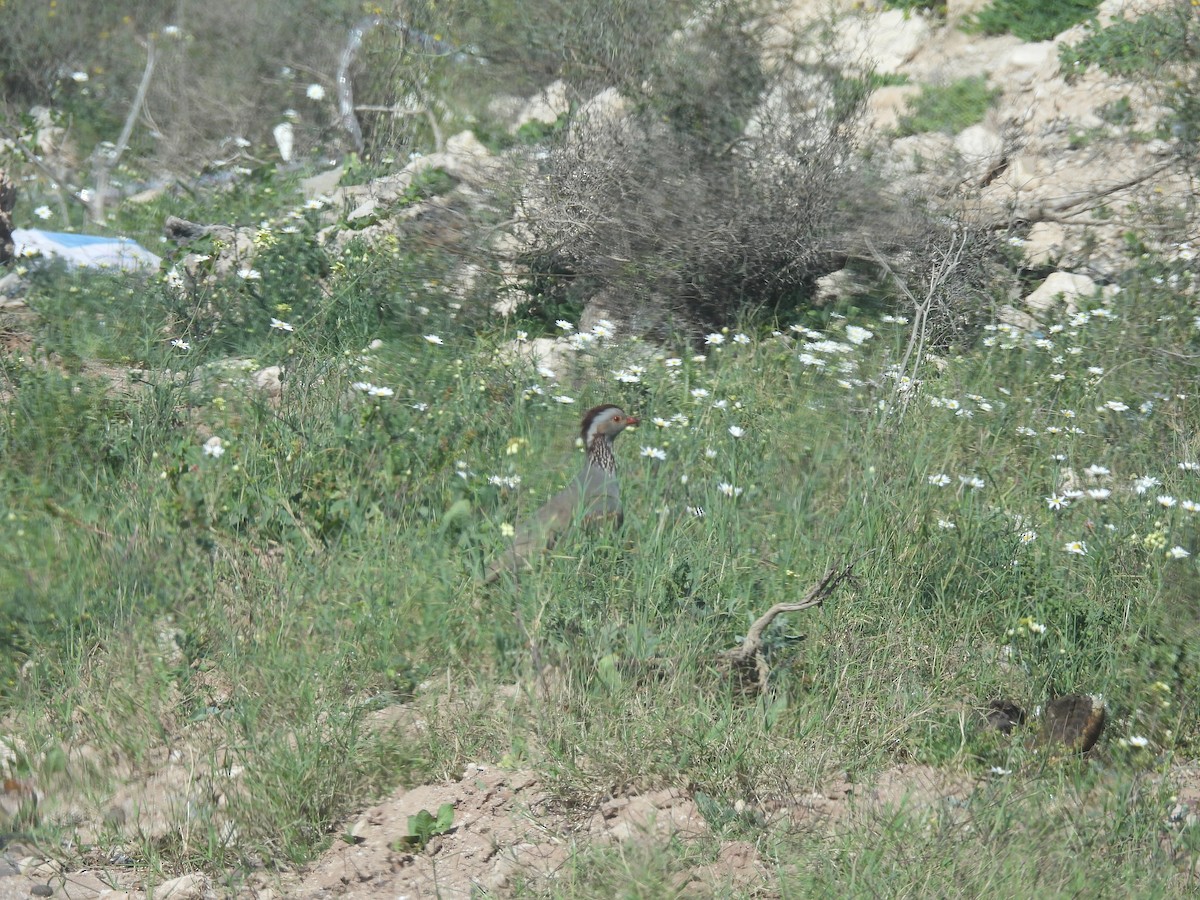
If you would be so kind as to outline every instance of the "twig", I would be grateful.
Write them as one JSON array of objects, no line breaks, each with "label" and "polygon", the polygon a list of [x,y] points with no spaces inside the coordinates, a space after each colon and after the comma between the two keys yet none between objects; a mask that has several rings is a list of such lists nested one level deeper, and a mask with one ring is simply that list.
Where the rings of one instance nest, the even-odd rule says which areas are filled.
[{"label": "twig", "polygon": [[[428,119],[434,139],[434,149],[437,153],[444,149],[444,140],[435,115],[429,106],[425,105],[415,109],[405,109],[398,105],[366,105],[360,104],[353,107],[355,112],[376,112],[387,113],[397,118],[408,116],[419,116],[424,115]],[[355,133],[350,128],[352,136]],[[361,142],[361,132],[358,138]]]},{"label": "twig", "polygon": [[[929,334],[929,313],[942,288],[959,264],[967,246],[967,235],[963,233],[951,233],[949,247],[943,252],[934,251],[936,262],[929,275],[928,286],[924,298],[918,300],[909,289],[907,285],[868,240],[867,246],[875,260],[894,281],[913,304],[914,310],[913,322],[905,352],[899,366],[899,376],[896,380],[894,396],[900,396],[900,415],[902,419],[913,395],[913,390],[924,355],[924,350]],[[904,389],[904,376],[909,379],[910,389]]]},{"label": "twig", "polygon": [[1102,198],[1135,186],[1149,179],[1171,167],[1175,163],[1175,159],[1169,159],[1158,166],[1099,191],[1090,193],[1076,199],[1064,199],[1044,206],[1051,213],[1063,213],[1080,204],[1098,201]]},{"label": "twig", "polygon": [[[1095,224],[1078,218],[1096,210],[1104,199],[1122,191],[1135,187],[1174,166],[1178,160],[1168,159],[1159,165],[1110,186],[1072,198],[1065,198],[1035,205],[1027,212],[1017,216],[1020,220],[1032,223],[1043,222],[1067,225],[1078,225]],[[1012,224],[1011,219],[992,221],[986,226],[992,230],[1009,228]]]}]

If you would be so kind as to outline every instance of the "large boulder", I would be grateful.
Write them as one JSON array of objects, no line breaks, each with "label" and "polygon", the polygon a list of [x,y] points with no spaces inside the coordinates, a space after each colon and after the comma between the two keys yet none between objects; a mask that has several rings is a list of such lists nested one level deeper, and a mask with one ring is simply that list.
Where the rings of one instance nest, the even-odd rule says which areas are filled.
[{"label": "large boulder", "polygon": [[919,51],[931,38],[933,30],[927,19],[916,12],[892,8],[877,15],[854,17],[844,21],[842,31],[837,40],[839,55],[846,63],[857,64],[865,60],[873,63],[878,72],[895,73]]},{"label": "large boulder", "polygon": [[553,125],[563,115],[569,112],[570,107],[566,82],[559,80],[548,86],[531,99],[527,103],[518,115],[510,131],[515,134],[522,126],[532,122]]},{"label": "large boulder", "polygon": [[1024,298],[1024,305],[1036,313],[1045,313],[1049,311],[1061,301],[1069,314],[1078,310],[1078,299],[1093,297],[1098,289],[1094,280],[1086,275],[1058,271],[1048,276],[1040,286]]}]

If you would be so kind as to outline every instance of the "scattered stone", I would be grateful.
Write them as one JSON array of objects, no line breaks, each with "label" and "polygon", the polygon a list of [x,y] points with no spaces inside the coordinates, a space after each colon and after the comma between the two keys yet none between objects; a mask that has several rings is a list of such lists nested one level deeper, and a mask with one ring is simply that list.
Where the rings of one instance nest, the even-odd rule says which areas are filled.
[{"label": "scattered stone", "polygon": [[61,864],[55,861],[33,856],[26,856],[17,861],[16,865],[22,875],[34,878],[52,878],[62,873],[63,869]]},{"label": "scattered stone", "polygon": [[0,278],[0,298],[7,298],[8,303],[19,303],[23,306],[23,302],[15,299],[19,294],[23,294],[28,288],[27,282],[19,275],[15,272],[11,272]]},{"label": "scattered stone", "polygon": [[510,131],[515,134],[523,125],[533,122],[551,125],[569,111],[570,106],[567,94],[567,86],[564,81],[558,80],[551,84],[529,101],[520,113]]},{"label": "scattered stone", "polygon": [[198,873],[191,873],[163,882],[154,889],[154,897],[164,900],[201,900],[205,895],[209,881],[205,875]]},{"label": "scattered stone", "polygon": [[510,342],[505,353],[510,359],[521,359],[535,366],[550,369],[560,378],[565,377],[575,355],[566,339],[558,338],[540,337],[525,341],[514,341]]},{"label": "scattered stone", "polygon": [[665,789],[646,794],[614,798],[601,805],[599,815],[603,824],[593,819],[593,826],[602,829],[600,836],[619,843],[625,843],[637,839],[651,839],[665,843],[673,839],[697,838],[708,834],[710,827],[693,800],[669,789]]},{"label": "scattered stone", "polygon": [[1093,279],[1086,275],[1064,272],[1054,272],[1046,278],[1044,282],[1024,299],[1024,304],[1036,313],[1046,313],[1062,301],[1068,313],[1072,314],[1078,310],[1077,301],[1081,298],[1089,298],[1097,292],[1097,286]]},{"label": "scattered stone", "polygon": [[1052,222],[1038,222],[1032,226],[1022,246],[1026,261],[1032,266],[1044,266],[1061,259],[1064,250],[1066,233],[1063,225]]},{"label": "scattered stone", "polygon": [[341,179],[343,172],[343,167],[339,166],[301,180],[300,185],[301,191],[306,200],[312,200],[331,195],[336,189]]},{"label": "scattered stone", "polygon": [[41,798],[31,778],[0,778],[0,832],[30,825],[38,821],[38,806]]},{"label": "scattered stone", "polygon": [[496,159],[470,130],[458,133],[447,140],[443,151],[416,158],[406,166],[403,172],[411,177],[429,169],[440,168],[453,178],[476,187],[486,187],[498,171]]},{"label": "scattered stone", "polygon": [[921,92],[920,86],[915,84],[890,85],[879,88],[872,93],[868,101],[868,114],[873,132],[877,133],[890,131],[896,128],[900,118],[907,110],[909,101]]},{"label": "scattered stone", "polygon": [[[907,136],[892,142],[890,157],[890,165],[896,174],[916,174],[926,172],[935,172],[940,178],[947,175],[945,161],[953,152],[953,138],[945,134],[935,132]],[[961,179],[957,173],[952,173],[955,181]]]},{"label": "scattered stone", "polygon": [[490,119],[513,123],[525,108],[528,102],[528,98],[507,94],[500,94],[492,96],[487,102],[487,113]]},{"label": "scattered stone", "polygon": [[278,400],[282,392],[281,374],[283,369],[278,365],[273,365],[261,369],[251,374],[250,381],[253,386],[264,393],[270,400]]},{"label": "scattered stone", "polygon": [[821,306],[847,298],[851,296],[862,287],[854,273],[847,269],[843,269],[821,277],[816,280],[816,305]]},{"label": "scattered stone", "polygon": [[143,204],[153,202],[166,194],[166,185],[157,185],[133,194],[126,198],[125,202],[136,204]]},{"label": "scattered stone", "polygon": [[1022,155],[1008,157],[1004,170],[998,175],[995,183],[997,187],[1006,189],[1009,197],[1013,197],[1013,192],[1018,192],[1030,190],[1035,186],[1039,176],[1038,160]]},{"label": "scattered stone", "polygon": [[579,145],[597,137],[601,137],[626,116],[627,100],[614,88],[607,88],[583,103],[574,116],[570,133],[573,144]]},{"label": "scattered stone", "polygon": [[958,23],[967,16],[977,12],[989,4],[990,0],[946,0],[946,16],[949,23]]},{"label": "scattered stone", "polygon": [[845,20],[840,34],[839,48],[842,61],[851,64],[861,63],[864,58],[873,60],[877,72],[894,73],[915,56],[920,49],[931,37],[932,29],[927,19],[914,10],[891,9],[878,14],[856,17]]},{"label": "scattered stone", "polygon": [[1004,142],[1002,137],[991,128],[982,124],[976,124],[965,129],[957,135],[954,141],[955,149],[964,162],[977,177],[982,178],[994,171],[1004,159]]},{"label": "scattered stone", "polygon": [[49,884],[36,884],[31,889],[31,894],[36,897],[49,897],[53,895],[54,890]]},{"label": "scattered stone", "polygon": [[1003,324],[1009,325],[1029,333],[1039,330],[1041,326],[1037,319],[1027,313],[1020,311],[1009,305],[1005,305],[998,310],[998,321]]}]

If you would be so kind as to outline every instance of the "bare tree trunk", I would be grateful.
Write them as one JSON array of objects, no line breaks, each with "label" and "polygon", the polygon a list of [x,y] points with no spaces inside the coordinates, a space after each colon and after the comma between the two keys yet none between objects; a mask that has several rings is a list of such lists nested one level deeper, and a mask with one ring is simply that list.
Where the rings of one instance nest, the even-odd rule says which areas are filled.
[{"label": "bare tree trunk", "polygon": [[151,38],[146,42],[147,58],[142,77],[135,95],[121,133],[114,147],[110,151],[103,147],[97,147],[93,152],[92,157],[94,181],[94,194],[89,205],[91,219],[95,222],[103,222],[105,214],[105,203],[108,190],[111,172],[127,148],[135,123],[142,110],[156,63],[155,41]]}]

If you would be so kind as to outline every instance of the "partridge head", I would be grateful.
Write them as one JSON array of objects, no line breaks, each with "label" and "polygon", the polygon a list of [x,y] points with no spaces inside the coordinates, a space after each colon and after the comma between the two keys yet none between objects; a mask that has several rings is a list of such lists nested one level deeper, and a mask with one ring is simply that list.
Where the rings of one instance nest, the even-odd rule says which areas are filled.
[{"label": "partridge head", "polygon": [[530,566],[539,554],[551,549],[564,532],[575,523],[607,519],[620,526],[623,518],[612,440],[627,427],[638,424],[639,420],[613,404],[603,404],[586,411],[581,424],[581,436],[587,451],[583,470],[563,489],[517,527],[511,546],[492,563],[485,578],[486,584],[496,581],[503,572],[514,572]]}]

